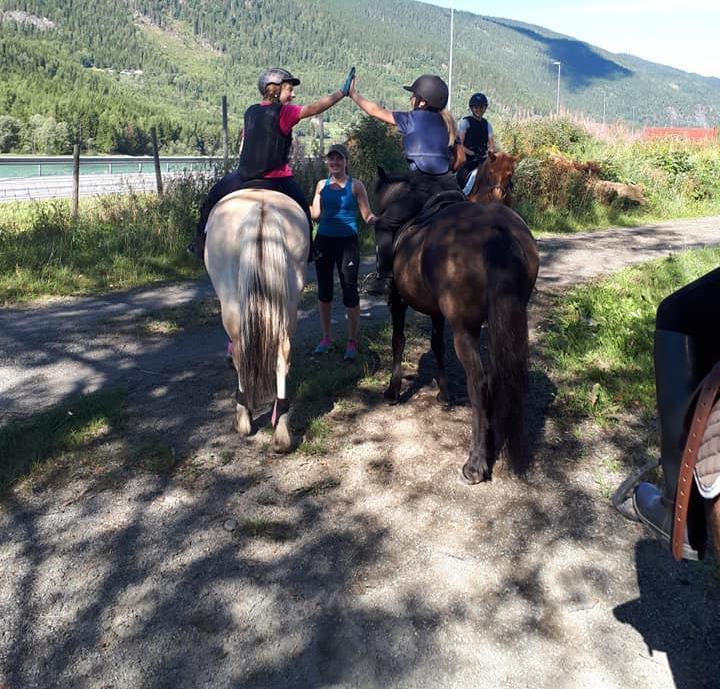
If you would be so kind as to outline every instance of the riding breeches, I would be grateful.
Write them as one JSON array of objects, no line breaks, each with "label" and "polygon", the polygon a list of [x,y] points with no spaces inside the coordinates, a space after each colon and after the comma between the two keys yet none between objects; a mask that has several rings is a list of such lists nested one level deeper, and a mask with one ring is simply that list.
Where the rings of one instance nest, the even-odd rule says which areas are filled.
[{"label": "riding breeches", "polygon": [[355,308],[359,303],[359,297],[357,285],[359,264],[359,245],[357,233],[346,237],[332,237],[318,234],[315,240],[315,246],[320,255],[315,262],[318,285],[318,301],[326,303],[331,303],[333,296],[333,280],[335,267],[337,267],[343,298],[343,305],[347,308]]},{"label": "riding breeches", "polygon": [[415,170],[408,175],[409,190],[389,205],[378,218],[375,225],[375,234],[377,250],[377,265],[378,275],[382,278],[391,277],[392,273],[393,251],[393,245],[396,234],[401,227],[419,214],[427,200],[435,194],[445,191],[460,191],[454,175],[449,172],[443,175],[429,175]]}]

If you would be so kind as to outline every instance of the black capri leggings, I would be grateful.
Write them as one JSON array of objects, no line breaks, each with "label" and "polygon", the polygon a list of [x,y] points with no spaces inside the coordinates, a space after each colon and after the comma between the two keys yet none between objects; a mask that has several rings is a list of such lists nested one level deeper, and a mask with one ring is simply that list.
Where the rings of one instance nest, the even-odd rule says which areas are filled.
[{"label": "black capri leggings", "polygon": [[331,302],[333,298],[333,287],[334,267],[337,266],[343,297],[343,303],[346,308],[355,308],[359,303],[359,297],[357,285],[359,262],[359,244],[357,235],[345,237],[332,237],[318,234],[315,239],[315,246],[321,255],[315,262],[318,285],[318,300],[327,303]]}]

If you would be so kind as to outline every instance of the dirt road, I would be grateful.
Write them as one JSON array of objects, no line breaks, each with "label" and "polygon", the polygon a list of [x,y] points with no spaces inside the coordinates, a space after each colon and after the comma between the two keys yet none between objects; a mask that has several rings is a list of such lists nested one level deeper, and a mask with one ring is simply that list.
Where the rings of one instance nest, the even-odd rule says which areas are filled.
[{"label": "dirt road", "polygon": [[[0,406],[7,418],[22,418],[77,393],[123,386],[136,429],[169,438],[187,470],[161,476],[129,470],[95,476],[81,468],[66,477],[24,485],[3,500],[0,515],[0,682],[13,689],[37,687],[474,687],[716,687],[720,661],[720,585],[709,564],[675,563],[636,526],[619,518],[609,507],[608,493],[627,454],[652,455],[630,418],[623,428],[576,427],[547,413],[554,386],[538,365],[532,371],[531,429],[535,464],[522,480],[499,465],[492,483],[469,488],[458,480],[470,432],[459,369],[451,370],[451,387],[460,402],[448,411],[437,405],[429,382],[432,366],[426,355],[405,383],[413,392],[405,403],[388,409],[376,394],[361,390],[341,406],[328,399],[333,429],[326,454],[278,457],[269,453],[266,433],[240,440],[230,429],[232,374],[218,355],[225,341],[218,327],[147,339],[110,331],[109,318],[136,315],[208,294],[207,284],[193,284],[0,312]],[[542,241],[541,293],[685,247],[720,243],[720,217]],[[317,337],[316,315],[310,311],[302,317],[296,345],[307,346]],[[366,320],[385,317],[382,303],[363,302]]]}]

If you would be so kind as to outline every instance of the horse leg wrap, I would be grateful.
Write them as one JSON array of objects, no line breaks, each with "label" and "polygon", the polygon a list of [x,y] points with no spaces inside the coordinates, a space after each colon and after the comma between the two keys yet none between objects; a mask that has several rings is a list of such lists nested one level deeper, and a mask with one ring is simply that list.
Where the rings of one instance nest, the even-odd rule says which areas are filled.
[{"label": "horse leg wrap", "polygon": [[235,397],[237,404],[245,407],[249,409],[245,392],[238,389]]},{"label": "horse leg wrap", "polygon": [[275,428],[279,419],[283,414],[288,413],[290,408],[289,399],[285,398],[276,398],[271,419],[272,426]]}]

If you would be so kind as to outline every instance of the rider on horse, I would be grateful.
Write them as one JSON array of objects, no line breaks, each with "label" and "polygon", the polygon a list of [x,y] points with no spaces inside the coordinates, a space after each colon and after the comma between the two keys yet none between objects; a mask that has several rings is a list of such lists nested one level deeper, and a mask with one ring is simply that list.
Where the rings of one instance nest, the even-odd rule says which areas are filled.
[{"label": "rider on horse", "polygon": [[471,173],[481,165],[487,157],[489,151],[495,152],[492,125],[483,117],[488,106],[488,100],[484,93],[474,93],[469,100],[469,108],[472,114],[463,118],[460,122],[458,128],[458,133],[466,155],[466,161],[457,174],[458,183],[462,189],[467,186]]},{"label": "rider on horse", "polygon": [[258,88],[263,98],[261,102],[247,109],[244,116],[244,138],[238,169],[227,174],[212,187],[202,207],[195,238],[188,248],[189,252],[203,260],[205,239],[205,227],[212,208],[221,198],[237,190],[249,188],[260,188],[281,192],[296,201],[307,215],[311,244],[309,261],[314,259],[312,244],[312,223],[305,195],[295,180],[289,162],[292,140],[292,129],[300,120],[322,113],[337,103],[349,93],[350,76],[341,89],[305,106],[293,104],[295,86],[301,82],[287,70],[279,68],[269,68],[261,74],[258,81]]},{"label": "rider on horse", "polygon": [[411,170],[408,180],[409,190],[390,204],[376,222],[375,231],[377,250],[377,275],[376,280],[365,287],[369,294],[389,294],[392,278],[393,242],[398,229],[418,214],[427,200],[436,193],[459,189],[451,170],[455,145],[459,146],[454,118],[446,108],[449,93],[447,84],[437,75],[421,75],[411,85],[402,87],[412,93],[411,102],[412,111],[406,112],[388,111],[378,104],[363,97],[358,93],[353,82],[350,88],[349,95],[361,109],[371,116],[383,122],[396,126],[403,136],[404,153]]},{"label": "rider on horse", "polygon": [[[661,452],[660,460],[665,484],[661,490],[651,483],[627,480],[618,490],[616,506],[627,497],[628,489],[634,487],[632,502],[637,518],[668,544],[675,530],[673,524],[677,516],[675,501],[688,492],[688,486],[681,486],[681,467],[688,452],[686,422],[688,412],[694,408],[699,384],[720,360],[720,320],[715,316],[720,299],[720,267],[667,297],[658,307],[654,340],[654,358],[657,404]],[[676,555],[689,559],[701,557],[705,547],[703,530],[696,525],[704,521],[697,511],[700,497],[716,501],[720,495],[720,433],[715,426],[714,451],[709,453],[708,461],[696,468],[694,486],[690,486],[690,511],[687,531],[677,534],[678,550]]]}]

